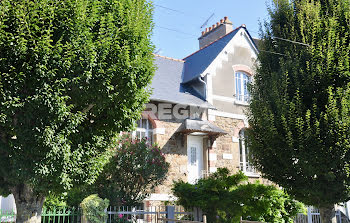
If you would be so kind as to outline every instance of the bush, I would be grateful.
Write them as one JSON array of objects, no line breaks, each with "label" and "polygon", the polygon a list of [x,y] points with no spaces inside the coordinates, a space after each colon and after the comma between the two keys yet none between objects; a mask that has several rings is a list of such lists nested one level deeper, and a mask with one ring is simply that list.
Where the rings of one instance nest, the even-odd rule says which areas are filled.
[{"label": "bush", "polygon": [[109,205],[109,201],[106,199],[99,198],[97,194],[93,194],[84,199],[82,203],[81,202],[81,207],[83,211],[84,216],[86,217],[89,223],[98,223],[105,222],[107,219],[107,214],[105,211]]},{"label": "bush", "polygon": [[201,208],[206,214],[209,222],[232,223],[239,222],[241,215],[243,219],[269,222],[283,222],[281,223],[293,222],[293,219],[296,214],[303,211],[303,204],[294,200],[282,190],[277,189],[276,187],[263,185],[258,182],[252,183],[247,183],[247,177],[241,172],[233,175],[229,175],[229,171],[224,167],[206,179],[201,179],[194,185],[180,181],[174,183],[172,190],[174,195],[178,197],[178,203],[188,209],[195,207]]},{"label": "bush", "polygon": [[128,206],[136,205],[143,201],[155,187],[161,184],[165,180],[169,165],[166,161],[164,155],[156,144],[151,145],[146,138],[139,140],[134,140],[128,135],[124,135],[119,143],[120,147],[116,150],[115,154],[110,161],[105,167],[95,184],[96,190],[101,197],[110,199],[111,205],[119,206],[122,205],[130,205]]},{"label": "bush", "polygon": [[164,155],[156,144],[152,145],[148,142],[146,138],[139,140],[134,140],[128,135],[123,135],[118,142],[119,146],[114,152],[114,154],[94,184],[76,187],[67,192],[66,198],[65,200],[68,206],[73,207],[79,205],[84,198],[90,194],[97,194],[102,198],[107,198],[112,206],[130,206],[137,205],[144,200],[155,187],[159,185],[165,180],[169,165],[166,161]]},{"label": "bush", "polygon": [[67,207],[66,199],[67,193],[57,194],[53,194],[55,193],[50,192],[48,196],[47,196],[45,200],[44,205],[43,207],[47,210],[54,210],[54,209]]}]

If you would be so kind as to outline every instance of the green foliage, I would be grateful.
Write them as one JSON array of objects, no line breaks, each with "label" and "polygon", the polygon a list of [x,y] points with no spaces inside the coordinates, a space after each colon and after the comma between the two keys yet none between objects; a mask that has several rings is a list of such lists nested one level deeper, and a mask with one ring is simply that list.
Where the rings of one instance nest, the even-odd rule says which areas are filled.
[{"label": "green foliage", "polygon": [[229,175],[229,171],[224,168],[219,170],[207,178],[201,179],[194,185],[180,181],[175,183],[172,189],[174,195],[178,197],[178,203],[188,209],[195,207],[199,207],[207,214],[208,222],[230,223],[239,222],[241,216],[247,220],[254,220],[268,222],[285,222],[291,223],[296,214],[303,210],[303,205],[293,200],[289,195],[273,186],[266,186],[258,182],[252,183],[247,183],[247,177],[241,172],[233,175]]},{"label": "green foliage", "polygon": [[95,184],[96,189],[99,195],[110,200],[112,205],[136,205],[143,201],[155,187],[161,184],[165,180],[169,165],[166,161],[164,155],[156,144],[151,145],[146,138],[140,140],[136,139],[134,140],[129,137],[129,135],[125,135],[120,142],[120,146],[116,150],[114,155],[104,169]]},{"label": "green foliage", "polygon": [[73,207],[80,203],[88,194],[97,193],[100,197],[108,199],[113,206],[128,206],[137,205],[144,200],[155,187],[159,185],[165,180],[169,165],[166,161],[164,155],[156,144],[152,145],[144,138],[140,140],[137,139],[133,140],[127,133],[118,142],[119,146],[114,152],[114,154],[94,184],[73,188],[68,192],[65,200],[69,206]]},{"label": "green foliage", "polygon": [[[262,172],[264,177],[280,185],[302,202],[319,207],[326,207],[350,199],[350,174],[349,170],[350,150],[350,25],[350,0],[275,0],[273,5],[270,9],[270,21],[265,23],[265,28],[261,32],[261,40],[259,59],[259,66],[254,78],[255,82],[250,88],[252,97],[250,107],[249,122],[251,127],[248,131],[249,138],[248,142],[254,164]],[[283,38],[296,42],[284,41],[273,37]],[[265,51],[275,52],[280,54],[273,54]]]},{"label": "green foliage", "polygon": [[97,194],[93,194],[84,199],[82,203],[81,202],[81,207],[84,215],[87,219],[89,223],[98,223],[105,222],[107,219],[108,215],[105,211],[105,209],[107,209],[109,205],[109,201],[106,199],[99,198]]},{"label": "green foliage", "polygon": [[0,172],[0,193],[5,194],[9,193],[10,189],[25,184],[43,197],[50,191],[57,193],[68,189],[78,184],[92,184],[110,157],[109,148],[114,148],[116,135],[121,131],[129,131],[138,118],[149,95],[148,87],[154,72],[152,50],[150,39],[152,24],[152,5],[146,0],[63,0],[52,1],[45,0],[1,0],[0,5],[0,163],[5,163]]},{"label": "green foliage", "polygon": [[52,193],[48,193],[50,194],[46,197],[44,204],[44,208],[47,210],[51,210],[58,209],[62,208],[67,207],[66,198],[67,193],[66,192],[59,195],[58,195]]}]

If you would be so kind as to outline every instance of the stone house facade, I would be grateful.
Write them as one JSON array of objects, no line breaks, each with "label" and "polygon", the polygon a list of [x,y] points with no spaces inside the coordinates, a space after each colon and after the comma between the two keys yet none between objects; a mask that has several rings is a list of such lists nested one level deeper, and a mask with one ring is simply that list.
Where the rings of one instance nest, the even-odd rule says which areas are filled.
[{"label": "stone house facade", "polygon": [[143,114],[144,126],[140,121],[136,134],[141,136],[140,131],[149,132],[148,136],[160,146],[170,165],[168,176],[164,184],[158,187],[150,197],[148,201],[163,201],[172,200],[171,187],[173,181],[181,180],[191,183],[215,171],[220,167],[228,167],[233,173],[241,170],[249,177],[250,181],[260,180],[267,183],[249,162],[249,150],[244,143],[244,130],[248,125],[246,113],[250,94],[247,90],[247,84],[253,80],[258,50],[253,39],[244,24],[234,29],[230,20],[226,17],[204,31],[199,39],[199,50],[182,60],[155,55],[156,73],[151,86],[152,90],[151,100]]}]

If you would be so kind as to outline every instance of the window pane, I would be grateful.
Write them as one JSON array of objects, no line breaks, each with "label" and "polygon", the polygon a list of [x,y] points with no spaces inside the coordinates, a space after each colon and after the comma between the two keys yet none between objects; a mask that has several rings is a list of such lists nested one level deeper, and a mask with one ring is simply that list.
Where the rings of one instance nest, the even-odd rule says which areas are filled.
[{"label": "window pane", "polygon": [[239,143],[239,150],[240,158],[240,162],[243,162],[243,154],[242,145],[242,141],[240,138]]},{"label": "window pane", "polygon": [[140,131],[136,131],[136,138],[139,139],[140,139],[141,135],[141,132]]},{"label": "window pane", "polygon": [[138,128],[141,128],[141,119],[137,121],[137,124]]},{"label": "window pane", "polygon": [[191,154],[190,161],[191,165],[195,165],[196,163],[196,147],[191,147]]},{"label": "window pane", "polygon": [[147,121],[149,120],[145,119],[142,119],[142,128],[145,128],[146,130],[147,126]]},{"label": "window pane", "polygon": [[244,99],[242,100],[247,101],[249,100],[248,84],[250,81],[250,79],[248,75],[247,74],[243,74],[243,78],[244,82],[243,81],[244,87]]},{"label": "window pane", "polygon": [[235,78],[235,90],[236,98],[237,100],[241,100],[242,91],[241,90],[241,73],[237,72],[236,71]]}]

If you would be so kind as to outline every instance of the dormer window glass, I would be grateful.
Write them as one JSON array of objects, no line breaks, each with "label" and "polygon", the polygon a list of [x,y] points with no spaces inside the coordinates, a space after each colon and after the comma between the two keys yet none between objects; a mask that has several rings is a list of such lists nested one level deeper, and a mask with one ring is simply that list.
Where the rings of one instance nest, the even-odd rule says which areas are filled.
[{"label": "dormer window glass", "polygon": [[248,84],[250,81],[250,76],[247,74],[241,71],[237,71],[236,73],[235,71],[235,96],[237,101],[245,102],[249,102],[250,96],[248,90]]}]

